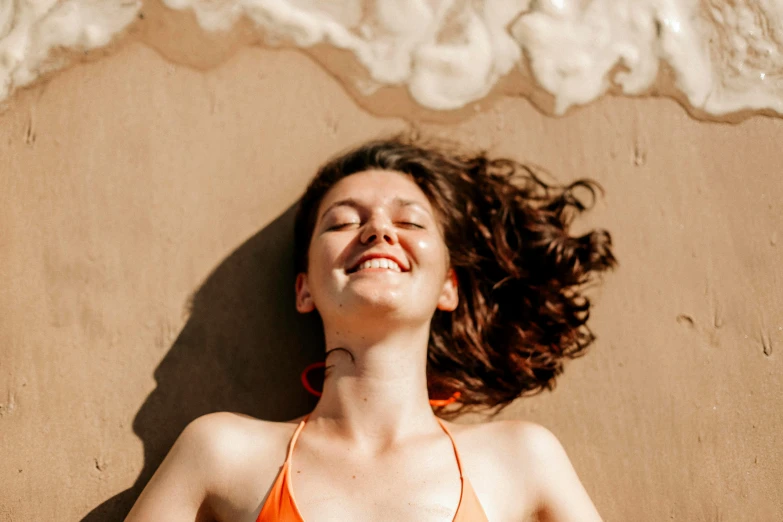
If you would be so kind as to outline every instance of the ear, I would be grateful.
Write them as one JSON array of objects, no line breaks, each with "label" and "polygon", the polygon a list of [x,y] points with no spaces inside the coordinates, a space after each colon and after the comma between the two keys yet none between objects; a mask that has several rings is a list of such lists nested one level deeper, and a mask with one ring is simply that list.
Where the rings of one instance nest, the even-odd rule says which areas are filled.
[{"label": "ear", "polygon": [[437,304],[437,309],[450,312],[455,310],[459,302],[458,286],[458,282],[455,270],[453,268],[449,268],[443,288]]},{"label": "ear", "polygon": [[296,296],[296,307],[297,311],[304,314],[314,311],[315,307],[309,289],[307,282],[307,276],[304,272],[297,274],[295,286]]}]

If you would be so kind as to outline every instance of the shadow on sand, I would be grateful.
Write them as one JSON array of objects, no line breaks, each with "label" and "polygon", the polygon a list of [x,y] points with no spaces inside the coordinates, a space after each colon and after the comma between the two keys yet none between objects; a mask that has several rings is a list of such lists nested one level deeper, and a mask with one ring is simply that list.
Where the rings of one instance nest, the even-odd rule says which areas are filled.
[{"label": "shadow on sand", "polygon": [[318,317],[299,315],[294,308],[293,227],[295,208],[291,208],[240,246],[214,270],[193,296],[190,317],[154,374],[157,386],[146,399],[134,418],[133,429],[144,445],[144,466],[133,485],[94,508],[81,522],[122,521],[186,424],[199,416],[216,411],[236,411],[267,420],[284,421],[305,414],[314,407],[316,400],[300,386],[300,373],[306,365],[322,358],[323,335]]}]

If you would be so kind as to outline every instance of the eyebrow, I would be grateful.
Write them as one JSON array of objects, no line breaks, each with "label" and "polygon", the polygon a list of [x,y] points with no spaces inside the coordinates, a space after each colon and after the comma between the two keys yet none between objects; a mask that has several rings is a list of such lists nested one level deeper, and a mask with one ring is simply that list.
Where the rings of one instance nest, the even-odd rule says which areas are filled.
[{"label": "eyebrow", "polygon": [[360,204],[355,199],[351,198],[347,198],[338,201],[332,204],[327,208],[323,211],[319,217],[319,221],[321,219],[333,209],[340,206],[348,206],[356,209],[360,209]]},{"label": "eyebrow", "polygon": [[[323,219],[324,216],[333,209],[340,206],[347,206],[359,210],[363,206],[360,202],[353,198],[346,198],[335,202],[322,212],[318,220]],[[432,213],[427,210],[420,202],[397,197],[392,200],[398,207],[416,206],[432,217]]]}]

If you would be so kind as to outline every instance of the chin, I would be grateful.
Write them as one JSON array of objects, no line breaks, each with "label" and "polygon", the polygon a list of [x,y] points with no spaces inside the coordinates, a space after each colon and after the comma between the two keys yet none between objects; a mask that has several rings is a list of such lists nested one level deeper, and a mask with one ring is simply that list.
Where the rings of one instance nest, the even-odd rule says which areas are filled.
[{"label": "chin", "polygon": [[364,316],[373,316],[386,315],[392,317],[401,315],[410,309],[410,303],[405,301],[400,295],[394,292],[372,292],[365,294],[363,293],[354,295],[347,306],[351,313]]},{"label": "chin", "polygon": [[385,312],[402,311],[403,307],[399,300],[393,296],[379,295],[373,295],[371,296],[358,296],[359,298],[356,303],[357,307],[360,307],[368,311],[378,313]]}]

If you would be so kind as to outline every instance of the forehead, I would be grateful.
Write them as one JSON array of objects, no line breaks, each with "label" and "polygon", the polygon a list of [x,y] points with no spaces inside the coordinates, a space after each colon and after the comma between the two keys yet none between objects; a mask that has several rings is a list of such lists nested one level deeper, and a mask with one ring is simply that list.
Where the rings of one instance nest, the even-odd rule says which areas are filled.
[{"label": "forehead", "polygon": [[320,205],[320,209],[326,209],[335,202],[346,199],[353,199],[359,203],[374,206],[392,204],[403,200],[419,204],[429,211],[431,207],[428,199],[424,193],[416,184],[409,175],[400,172],[387,170],[369,170],[347,176],[335,184],[325,195]]}]

